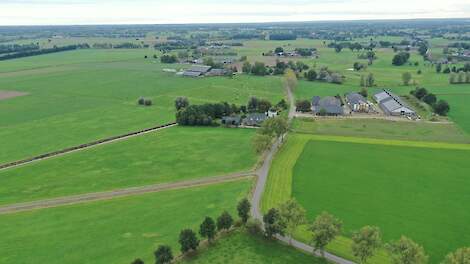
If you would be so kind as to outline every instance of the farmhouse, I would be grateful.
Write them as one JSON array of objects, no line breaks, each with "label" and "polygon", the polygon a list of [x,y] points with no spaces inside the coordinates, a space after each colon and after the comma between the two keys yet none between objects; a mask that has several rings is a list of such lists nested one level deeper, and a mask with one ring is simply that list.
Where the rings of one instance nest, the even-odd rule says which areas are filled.
[{"label": "farmhouse", "polygon": [[242,120],[240,116],[224,116],[221,121],[223,125],[230,126],[240,126],[242,122]]},{"label": "farmhouse", "polygon": [[243,124],[247,126],[261,126],[261,124],[269,117],[265,114],[267,113],[250,113],[252,114],[248,114],[246,118],[243,120]]},{"label": "farmhouse", "polygon": [[366,99],[361,95],[357,93],[348,93],[346,96],[346,100],[348,105],[353,112],[369,112],[370,110],[370,106]]},{"label": "farmhouse", "polygon": [[321,98],[318,96],[314,96],[312,100],[312,112],[316,115],[325,115],[334,116],[343,115],[344,113],[343,108],[341,104],[341,102],[338,98],[329,96],[327,97]]},{"label": "farmhouse", "polygon": [[374,95],[374,100],[376,100],[379,105],[379,107],[383,110],[386,115],[397,116],[407,116],[412,117],[416,116],[416,112],[403,102],[400,98],[389,91],[383,89],[383,91]]},{"label": "farmhouse", "polygon": [[187,70],[183,72],[183,76],[190,77],[198,77],[202,76],[206,74],[210,71],[212,67],[208,66],[198,65],[193,65]]}]

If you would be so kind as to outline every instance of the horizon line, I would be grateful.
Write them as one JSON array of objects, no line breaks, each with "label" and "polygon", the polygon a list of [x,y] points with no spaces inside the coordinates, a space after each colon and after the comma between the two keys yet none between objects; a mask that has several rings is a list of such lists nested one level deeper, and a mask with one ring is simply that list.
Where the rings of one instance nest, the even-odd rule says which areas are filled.
[{"label": "horizon line", "polygon": [[83,23],[59,24],[26,24],[4,25],[0,25],[0,27],[51,27],[58,26],[56,27],[79,26],[173,26],[196,25],[244,25],[267,24],[295,24],[316,23],[335,22],[339,23],[344,22],[371,22],[406,21],[421,21],[444,20],[467,20],[470,24],[470,17],[444,18],[435,17],[431,18],[424,17],[422,18],[403,18],[381,19],[348,19],[316,20],[294,21],[275,21],[253,22],[213,22],[191,23],[184,22],[178,23],[93,23],[87,24]]}]

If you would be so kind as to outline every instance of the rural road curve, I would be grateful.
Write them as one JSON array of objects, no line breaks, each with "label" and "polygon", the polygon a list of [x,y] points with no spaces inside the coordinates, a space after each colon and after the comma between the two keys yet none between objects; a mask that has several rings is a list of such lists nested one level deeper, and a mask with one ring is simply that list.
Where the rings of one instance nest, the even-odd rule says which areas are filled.
[{"label": "rural road curve", "polygon": [[[265,155],[265,158],[261,167],[256,172],[258,178],[252,199],[252,206],[251,213],[254,218],[259,220],[263,223],[263,217],[260,206],[262,195],[264,192],[269,172],[272,162],[274,156],[277,152],[280,146],[282,145],[284,136],[278,138]],[[281,236],[276,236],[277,239],[298,249],[306,252],[315,254],[317,256],[321,256],[321,254],[313,249],[312,247],[296,240]],[[287,93],[290,104],[289,115],[288,114],[289,124],[295,116],[296,112],[294,98],[291,88],[287,85],[286,86]],[[355,262],[350,261],[334,255],[327,252],[326,251],[324,257],[329,261],[338,264],[355,264]]]},{"label": "rural road curve", "polygon": [[76,204],[95,201],[112,199],[122,197],[145,194],[146,193],[152,193],[170,190],[187,188],[215,184],[239,180],[252,177],[256,174],[252,172],[242,172],[228,175],[191,180],[172,183],[167,183],[137,187],[128,188],[110,191],[77,195],[29,202],[6,205],[0,208],[0,215],[16,213],[26,211]]}]

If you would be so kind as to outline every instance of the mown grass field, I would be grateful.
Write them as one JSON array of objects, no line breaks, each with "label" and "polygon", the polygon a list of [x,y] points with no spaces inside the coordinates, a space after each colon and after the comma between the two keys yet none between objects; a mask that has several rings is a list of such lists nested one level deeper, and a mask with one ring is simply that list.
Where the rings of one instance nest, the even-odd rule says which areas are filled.
[{"label": "mown grass field", "polygon": [[[187,96],[191,103],[213,102],[226,101],[240,105],[245,104],[251,96],[267,99],[275,103],[284,97],[280,78],[262,78],[250,76],[239,76],[232,78],[219,77],[196,79],[178,77],[173,74],[163,72],[163,68],[177,68],[188,67],[181,65],[164,65],[151,59],[144,59],[145,54],[151,56],[153,52],[146,50],[80,50],[0,62],[0,90],[26,92],[30,95],[0,101],[0,138],[2,138],[2,148],[0,152],[0,163],[16,160],[64,148],[172,121],[175,119],[174,101],[177,96]],[[137,99],[142,96],[152,99],[154,104],[150,107],[141,107],[137,105]]]},{"label": "mown grass field", "polygon": [[70,263],[129,263],[139,256],[147,263],[154,263],[153,251],[161,244],[167,244],[171,245],[175,254],[179,254],[178,236],[180,231],[185,228],[197,229],[205,216],[216,217],[226,209],[235,216],[237,201],[246,196],[252,183],[248,180],[202,187],[164,192],[71,206],[0,216],[0,227],[2,231],[0,263]]},{"label": "mown grass field", "polygon": [[220,239],[194,257],[181,261],[180,263],[208,264],[210,263],[219,264],[230,263],[265,264],[304,263],[326,263],[328,262],[299,251],[275,241],[264,239],[260,237],[254,237],[243,231],[237,231]]},{"label": "mown grass field", "polygon": [[250,171],[258,159],[251,145],[251,139],[255,131],[248,129],[174,127],[122,141],[104,145],[15,168],[0,171],[0,204],[14,203],[56,197],[153,184],[179,181],[204,177],[219,176],[236,172]]},{"label": "mown grass field", "polygon": [[347,236],[353,231],[365,225],[375,225],[381,228],[386,241],[399,238],[400,235],[406,235],[423,245],[430,256],[431,263],[438,263],[447,253],[470,243],[470,231],[467,224],[470,210],[468,201],[470,197],[467,188],[470,181],[469,150],[468,145],[445,145],[418,143],[414,144],[385,142],[381,144],[380,140],[372,141],[350,140],[344,139],[339,142],[331,137],[324,138],[316,137],[307,143],[293,170],[292,194],[307,210],[309,218],[312,219],[323,211],[328,211],[344,221],[344,229]]}]

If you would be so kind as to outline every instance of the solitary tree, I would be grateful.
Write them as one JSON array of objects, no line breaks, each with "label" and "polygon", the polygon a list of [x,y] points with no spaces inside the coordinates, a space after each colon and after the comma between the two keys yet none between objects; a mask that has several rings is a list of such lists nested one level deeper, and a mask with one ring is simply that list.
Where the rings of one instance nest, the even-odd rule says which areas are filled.
[{"label": "solitary tree", "polygon": [[279,213],[283,223],[285,223],[286,231],[290,238],[290,242],[291,242],[293,234],[300,225],[306,223],[306,213],[304,208],[294,199],[290,199],[281,205],[279,209]]},{"label": "solitary tree", "polygon": [[233,219],[231,215],[226,211],[225,210],[217,219],[217,228],[219,231],[224,230],[228,230],[232,227],[233,221]]},{"label": "solitary tree", "polygon": [[242,67],[242,72],[247,74],[251,73],[252,69],[252,65],[247,61],[245,61]]},{"label": "solitary tree", "polygon": [[256,152],[256,153],[260,154],[267,150],[270,147],[273,140],[273,138],[269,135],[261,134],[257,133],[253,138],[252,140],[254,148]]},{"label": "solitary tree", "polygon": [[244,224],[247,222],[250,216],[250,211],[251,205],[249,201],[246,198],[238,202],[237,209],[238,215]]},{"label": "solitary tree", "polygon": [[304,74],[306,79],[309,81],[315,81],[317,78],[317,72],[314,70],[312,69],[310,70]]},{"label": "solitary tree", "polygon": [[311,104],[309,100],[297,100],[296,105],[296,111],[301,112],[307,112],[311,111]]},{"label": "solitary tree", "polygon": [[353,242],[352,247],[352,251],[355,257],[357,257],[360,261],[360,263],[366,263],[367,259],[373,256],[375,252],[381,245],[381,236],[380,231],[378,227],[365,226],[358,231],[354,232],[352,238]]},{"label": "solitary tree", "polygon": [[196,234],[193,230],[189,229],[185,229],[181,231],[179,238],[179,242],[181,246],[181,252],[184,254],[191,250],[196,250],[199,244],[199,240],[197,239]]},{"label": "solitary tree", "polygon": [[441,73],[442,69],[442,64],[440,63],[438,64],[437,64],[436,68],[436,72],[439,73]]},{"label": "solitary tree", "polygon": [[406,72],[402,74],[402,80],[404,85],[408,86],[410,83],[412,79],[412,77],[411,73],[407,72]]},{"label": "solitary tree", "polygon": [[374,73],[369,73],[367,77],[367,86],[369,87],[373,87],[375,84],[375,78],[373,74]]},{"label": "solitary tree", "polygon": [[271,238],[275,235],[277,234],[284,235],[285,225],[281,218],[281,217],[278,210],[274,208],[273,208],[268,211],[268,213],[263,216],[263,219],[265,231],[265,236],[269,238]]},{"label": "solitary tree", "polygon": [[288,123],[285,117],[276,117],[275,118],[271,118],[263,122],[263,123],[259,132],[262,134],[279,137],[280,136],[286,133],[288,129]]},{"label": "solitary tree", "polygon": [[442,116],[446,116],[450,110],[450,107],[446,100],[440,100],[432,107],[434,108],[434,112]]},{"label": "solitary tree", "polygon": [[427,263],[428,259],[424,251],[423,247],[419,245],[410,239],[404,236],[403,236],[397,241],[395,241],[387,245],[386,248],[391,258],[392,264],[423,264]]},{"label": "solitary tree", "polygon": [[468,248],[463,248],[459,249],[452,253],[448,254],[442,264],[466,264],[470,263],[470,247],[466,247]]},{"label": "solitary tree", "polygon": [[309,229],[313,233],[313,237],[311,243],[315,250],[320,250],[322,255],[324,256],[324,249],[335,237],[341,233],[342,223],[339,219],[337,219],[332,215],[324,211],[321,215],[317,216],[312,224]]},{"label": "solitary tree", "polygon": [[173,261],[173,256],[172,251],[170,246],[164,245],[160,245],[154,253],[156,260],[156,264],[164,264],[171,263],[172,259]]},{"label": "solitary tree", "polygon": [[175,101],[175,106],[176,110],[179,110],[187,107],[188,105],[189,107],[189,100],[185,97],[177,97]]},{"label": "solitary tree", "polygon": [[292,91],[295,89],[298,83],[298,81],[296,73],[292,69],[288,69],[285,73],[284,76],[284,80],[286,83],[289,89]]},{"label": "solitary tree", "polygon": [[199,234],[203,237],[208,239],[209,242],[213,242],[212,241],[215,236],[216,232],[216,226],[214,220],[210,217],[206,217],[202,224],[200,226]]}]

